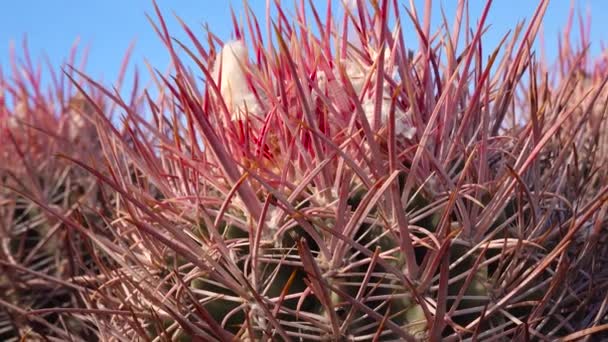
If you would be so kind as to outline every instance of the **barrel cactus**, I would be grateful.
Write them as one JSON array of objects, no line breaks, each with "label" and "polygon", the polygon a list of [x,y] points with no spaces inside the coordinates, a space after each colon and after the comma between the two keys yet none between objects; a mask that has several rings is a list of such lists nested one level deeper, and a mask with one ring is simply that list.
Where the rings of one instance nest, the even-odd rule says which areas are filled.
[{"label": "barrel cactus", "polygon": [[[608,201],[606,121],[606,73],[602,63],[584,64],[589,51],[570,48],[560,54],[557,77],[549,77],[553,66],[538,60],[531,49],[549,1],[540,1],[527,26],[520,26],[495,47],[483,39],[491,3],[486,3],[477,26],[469,28],[461,22],[467,11],[464,0],[458,4],[456,22],[443,24],[438,32],[431,32],[426,12],[421,20],[416,11],[387,1],[346,1],[339,12],[298,1],[292,18],[278,1],[275,18],[268,16],[263,24],[247,5],[241,21],[233,14],[233,39],[225,42],[209,32],[204,42],[181,20],[191,43],[173,40],[158,6],[154,28],[169,52],[174,66],[171,75],[153,74],[158,95],[155,99],[146,91],[136,104],[76,70],[70,78],[91,110],[86,122],[96,127],[100,159],[64,154],[57,157],[97,179],[97,198],[108,206],[89,211],[86,217],[71,214],[66,206],[51,206],[36,194],[23,194],[69,232],[80,234],[89,247],[70,257],[79,261],[85,254],[89,263],[78,263],[80,275],[53,275],[78,291],[72,307],[20,312],[25,319],[44,320],[48,311],[71,319],[78,329],[54,322],[55,329],[102,340],[171,340],[188,341],[277,340],[281,341],[448,340],[545,340],[601,337],[608,328],[606,235]],[[404,23],[410,23],[419,36],[415,45],[403,38]],[[107,119],[114,112],[122,113],[120,123]],[[105,96],[105,106],[92,93]],[[91,89],[75,81],[77,74]],[[0,305],[15,311],[5,300]]]}]

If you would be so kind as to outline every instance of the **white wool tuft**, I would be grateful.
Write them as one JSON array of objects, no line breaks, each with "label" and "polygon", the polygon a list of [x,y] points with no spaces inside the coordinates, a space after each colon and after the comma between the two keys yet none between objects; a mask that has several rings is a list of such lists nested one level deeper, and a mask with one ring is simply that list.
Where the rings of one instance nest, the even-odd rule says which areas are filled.
[{"label": "white wool tuft", "polygon": [[15,106],[13,111],[14,115],[9,118],[8,123],[8,127],[12,129],[18,128],[21,122],[32,123],[27,119],[29,119],[28,114],[29,111],[27,102],[22,100],[18,100]]},{"label": "white wool tuft", "polygon": [[[245,73],[243,66],[248,62],[248,55],[247,48],[242,40],[228,42],[224,45],[213,66],[212,75],[216,83],[221,82],[220,87],[220,92],[230,111],[232,120],[240,120],[244,118],[246,112],[257,115],[261,113],[261,108],[255,96],[248,86]],[[221,70],[221,81],[220,78],[220,68]]]},{"label": "white wool tuft", "polygon": [[[346,73],[350,80],[357,95],[361,96],[366,77],[368,77],[368,73],[372,73],[370,81],[370,85],[363,98],[362,106],[369,123],[374,127],[383,126],[387,124],[391,102],[391,93],[388,81],[384,81],[382,92],[383,92],[380,114],[380,123],[374,125],[375,97],[372,90],[375,86],[375,73],[372,69],[372,66],[365,66],[355,58],[345,61]],[[408,139],[412,139],[416,133],[416,129],[411,123],[410,114],[405,112],[397,107],[395,110],[395,129],[396,135]],[[394,78],[398,75],[393,68],[388,69],[388,51],[384,55],[386,72]],[[379,53],[372,51],[372,57],[377,58]]]}]

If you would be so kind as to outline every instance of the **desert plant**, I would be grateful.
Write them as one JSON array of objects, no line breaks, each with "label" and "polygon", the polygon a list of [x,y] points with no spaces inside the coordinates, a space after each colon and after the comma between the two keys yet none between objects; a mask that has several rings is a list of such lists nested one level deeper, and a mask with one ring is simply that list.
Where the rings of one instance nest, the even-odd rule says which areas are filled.
[{"label": "desert plant", "polygon": [[[159,95],[155,100],[145,91],[145,106],[136,105],[72,67],[66,74],[90,109],[87,122],[96,127],[99,158],[93,159],[59,150],[56,171],[74,167],[97,186],[93,205],[77,201],[78,216],[69,212],[70,205],[53,203],[46,195],[7,183],[4,203],[15,203],[21,197],[66,234],[81,237],[82,246],[60,256],[63,262],[75,265],[79,273],[46,275],[42,278],[73,295],[70,307],[17,309],[21,294],[0,303],[15,323],[47,325],[43,333],[57,337],[109,340],[447,340],[572,340],[602,335],[607,328],[606,213],[608,205],[606,114],[605,69],[591,64],[588,49],[577,50],[566,40],[555,67],[538,60],[531,49],[549,1],[540,1],[527,26],[519,25],[490,51],[483,37],[491,4],[488,0],[476,27],[469,27],[466,1],[459,2],[454,24],[443,17],[439,32],[430,32],[430,0],[421,18],[416,9],[399,7],[397,1],[349,1],[340,14],[298,1],[292,20],[277,1],[275,19],[267,13],[265,27],[245,2],[242,24],[233,14],[234,40],[223,42],[210,31],[203,42],[180,20],[192,46],[172,38],[158,6],[152,24],[174,62],[171,76],[151,72]],[[44,276],[32,266],[14,258],[1,263],[8,270]],[[411,23],[418,35],[417,44],[405,43],[404,24]],[[124,115],[120,122],[112,121],[110,104]],[[562,71],[555,79],[548,76],[554,67]],[[6,231],[18,223],[8,220]]]},{"label": "desert plant", "polygon": [[[60,308],[83,307],[85,303],[80,296],[84,288],[71,282],[84,275],[83,271],[95,269],[90,251],[90,242],[74,231],[67,230],[59,219],[30,200],[31,196],[65,216],[76,219],[87,227],[87,220],[97,221],[99,211],[110,210],[112,204],[102,201],[98,179],[71,163],[56,157],[59,153],[86,160],[100,153],[100,143],[93,120],[93,104],[108,109],[100,92],[76,81],[74,72],[63,73],[50,64],[34,66],[29,56],[27,43],[24,39],[24,61],[19,62],[14,57],[11,62],[12,76],[5,78],[0,76],[0,114],[1,118],[0,153],[2,160],[0,164],[0,267],[2,275],[0,279],[1,304],[0,321],[0,339],[4,341],[19,337],[31,339],[35,336],[55,335],[64,338],[70,337],[65,328],[84,337],[96,336],[81,329],[82,325],[73,317],[64,318],[51,311]],[[43,310],[54,309],[37,317],[28,318],[25,310]],[[40,78],[44,70],[52,79],[47,92]],[[75,44],[67,64],[75,65],[78,48]],[[76,87],[78,83],[87,88],[89,97],[85,99]],[[85,67],[86,53],[79,66]],[[108,232],[96,231],[102,235]]]}]

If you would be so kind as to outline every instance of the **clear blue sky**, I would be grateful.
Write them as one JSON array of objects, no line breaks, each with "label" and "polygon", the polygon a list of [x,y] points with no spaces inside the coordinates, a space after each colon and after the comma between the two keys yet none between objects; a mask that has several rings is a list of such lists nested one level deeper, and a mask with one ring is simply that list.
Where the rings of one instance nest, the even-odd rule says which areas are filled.
[{"label": "clear blue sky", "polygon": [[[19,0],[3,2],[0,14],[0,64],[3,70],[7,71],[10,40],[15,41],[17,56],[22,56],[21,40],[26,33],[33,61],[41,61],[42,54],[47,54],[54,65],[60,65],[67,56],[74,41],[80,36],[81,45],[90,47],[86,71],[96,78],[103,77],[104,81],[114,80],[127,47],[134,39],[136,43],[130,71],[135,62],[144,73],[143,61],[145,56],[157,69],[165,70],[169,62],[167,53],[147,20],[145,13],[151,14],[155,19],[151,0],[94,0],[90,1],[74,0]],[[176,12],[198,34],[203,35],[202,24],[208,23],[212,30],[223,39],[230,38],[231,20],[229,14],[229,2],[221,0],[158,0],[158,4],[168,20],[170,30],[173,35],[186,41],[185,36],[171,13]],[[489,22],[493,24],[486,41],[499,38],[519,20],[531,17],[536,4],[535,0],[496,0],[490,12]],[[608,0],[575,0],[575,6],[586,12],[588,8],[592,10],[592,51],[596,53],[600,50],[600,41],[608,41]],[[555,53],[558,29],[565,24],[571,0],[553,0],[546,15],[544,27],[549,54]],[[437,10],[442,3],[450,21],[453,17],[456,0],[433,1]],[[266,0],[249,0],[250,4],[259,16],[263,17]],[[482,0],[470,0],[472,15],[477,16],[481,10]],[[233,0],[233,4],[238,14],[242,9],[242,0]],[[432,23],[437,24],[441,18],[440,12],[436,11]],[[314,0],[324,9],[326,1]],[[486,49],[492,48],[494,43],[490,42]],[[412,33],[406,33],[406,38],[412,37]],[[420,5],[424,1],[416,0]],[[400,0],[401,4],[409,1]],[[282,1],[289,4],[293,1]],[[418,11],[423,9],[419,4]]]}]

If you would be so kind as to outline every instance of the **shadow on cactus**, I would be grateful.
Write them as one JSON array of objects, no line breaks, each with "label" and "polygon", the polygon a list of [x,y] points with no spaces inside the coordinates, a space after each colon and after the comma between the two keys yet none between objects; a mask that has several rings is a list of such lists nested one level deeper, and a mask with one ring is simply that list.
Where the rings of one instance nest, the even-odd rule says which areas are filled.
[{"label": "shadow on cactus", "polygon": [[[7,183],[6,202],[29,199],[14,221],[16,226],[30,212],[52,218],[64,235],[77,236],[81,246],[60,257],[75,264],[78,274],[60,273],[49,280],[78,300],[50,309],[16,309],[10,299],[0,303],[8,315],[50,326],[45,333],[108,340],[281,340],[285,341],[448,340],[570,340],[607,337],[608,324],[606,214],[608,209],[607,140],[605,56],[592,65],[588,50],[577,51],[567,40],[555,65],[538,60],[531,49],[549,1],[540,1],[526,26],[519,26],[495,46],[484,41],[491,1],[486,4],[476,27],[465,27],[466,2],[459,2],[455,23],[444,21],[437,32],[432,32],[414,10],[397,6],[397,1],[349,1],[338,14],[329,7],[326,12],[300,1],[291,18],[284,7],[276,5],[277,16],[263,22],[245,5],[242,23],[233,15],[234,40],[223,42],[211,32],[203,42],[180,20],[191,42],[173,40],[158,6],[152,24],[171,56],[174,68],[170,76],[151,73],[159,95],[155,100],[145,91],[136,105],[75,69],[67,69],[85,104],[100,104],[101,97],[124,116],[120,125],[111,119],[111,108],[93,105],[87,121],[96,128],[99,159],[61,152],[58,161],[80,172],[67,178],[83,187],[80,176],[95,180],[94,205],[75,205],[87,213],[72,216],[70,202],[53,203],[48,196]],[[35,267],[9,258],[1,264],[14,272]],[[402,33],[407,24],[417,32],[418,41],[408,47]],[[13,238],[9,250],[32,249],[32,243]],[[21,239],[43,239],[40,234]],[[80,329],[70,329],[67,319]]]}]

